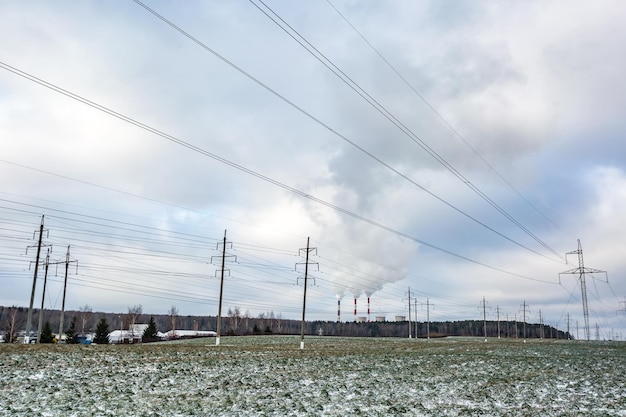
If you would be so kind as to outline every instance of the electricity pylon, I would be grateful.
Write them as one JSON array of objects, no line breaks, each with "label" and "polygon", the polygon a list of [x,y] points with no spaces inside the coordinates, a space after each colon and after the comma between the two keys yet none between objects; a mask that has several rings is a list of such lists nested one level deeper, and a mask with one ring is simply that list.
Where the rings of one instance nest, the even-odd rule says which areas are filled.
[{"label": "electricity pylon", "polygon": [[76,263],[76,274],[78,270],[78,261],[76,260],[70,261],[70,246],[68,245],[65,262],[61,262],[65,264],[64,286],[63,293],[61,313],[60,317],[59,332],[59,341],[61,340],[63,332],[64,317],[66,296],[67,284],[69,264],[72,263]]},{"label": "electricity pylon", "polygon": [[[29,308],[27,317],[26,332],[24,340],[24,343],[29,343],[30,335],[35,294],[40,255],[42,246],[50,246],[42,244],[44,229],[44,216],[42,215],[40,227],[38,232],[39,234],[35,264],[33,281],[30,300]],[[28,246],[26,251],[28,254],[28,248],[34,246]]]},{"label": "electricity pylon", "polygon": [[309,256],[312,252],[317,256],[317,248],[310,248],[310,236],[307,239],[307,248],[299,248],[299,254],[304,252],[305,256],[305,261],[296,263],[295,269],[297,270],[299,265],[304,264],[305,268],[304,281],[304,285],[303,306],[302,311],[301,332],[301,336],[300,349],[303,350],[304,348],[305,321],[306,299],[309,264],[317,265],[319,270],[319,263],[309,261]]},{"label": "electricity pylon", "polygon": [[483,325],[484,341],[487,342],[487,334],[486,315],[486,311],[487,303],[485,299],[485,297],[483,297],[482,301],[483,319]]},{"label": "electricity pylon", "polygon": [[581,288],[581,292],[583,308],[583,312],[585,331],[586,340],[589,341],[590,337],[589,321],[588,306],[585,275],[586,274],[592,274],[596,273],[601,274],[605,274],[608,283],[608,276],[606,271],[599,270],[591,268],[587,268],[584,266],[582,245],[581,247],[580,239],[578,239],[578,250],[566,253],[566,260],[568,255],[574,254],[578,255],[579,267],[559,273],[559,284],[561,275],[566,274],[578,274]]},{"label": "electricity pylon", "polygon": [[213,262],[213,258],[221,258],[221,269],[216,270],[215,274],[220,273],[220,292],[219,297],[218,312],[216,332],[216,346],[220,346],[221,319],[222,304],[223,296],[223,292],[224,276],[226,271],[231,272],[225,268],[225,262],[227,258],[233,258],[236,263],[236,255],[230,255],[226,254],[227,245],[232,248],[232,243],[226,241],[226,235],[227,231],[225,229],[224,235],[223,242],[219,242],[216,247],[217,250],[222,245],[222,256],[211,256],[211,263]]},{"label": "electricity pylon", "polygon": [[427,341],[431,340],[430,339],[430,312],[430,307],[435,305],[429,302],[429,298],[427,298],[426,303],[422,303],[419,305],[425,305],[426,307],[426,333]]},{"label": "electricity pylon", "polygon": [[411,318],[411,303],[412,293],[409,285],[407,294],[408,304],[408,338],[410,339],[412,338],[411,327],[412,329]]}]

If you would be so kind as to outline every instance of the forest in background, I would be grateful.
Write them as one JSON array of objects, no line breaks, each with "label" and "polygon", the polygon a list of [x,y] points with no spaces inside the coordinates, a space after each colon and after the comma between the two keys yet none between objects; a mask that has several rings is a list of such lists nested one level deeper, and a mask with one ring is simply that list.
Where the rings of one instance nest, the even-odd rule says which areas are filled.
[{"label": "forest in background", "polygon": [[[133,324],[147,323],[153,317],[159,331],[180,330],[215,331],[217,326],[217,316],[202,316],[180,315],[175,307],[171,307],[167,314],[144,314],[141,305],[130,307],[126,313],[95,312],[88,306],[83,306],[77,311],[66,311],[64,315],[64,331],[74,319],[78,334],[93,333],[98,322],[102,317],[106,318],[110,330],[127,329]],[[424,338],[429,337],[433,338],[451,336],[484,337],[486,328],[486,337],[523,338],[534,338],[574,339],[573,335],[550,326],[539,323],[524,323],[519,321],[463,320],[457,321],[410,322],[410,330],[412,337]],[[283,319],[280,313],[269,312],[252,317],[236,308],[227,310],[221,321],[221,335],[226,335],[300,334],[302,321]],[[409,337],[409,321],[344,322],[324,321],[306,321],[305,330],[306,335],[316,335],[358,337]],[[26,327],[28,308],[14,307],[0,307],[0,329],[6,340],[10,334],[16,335]],[[61,314],[59,310],[43,310],[43,322],[48,322],[54,331],[58,332]],[[39,309],[34,309],[32,319],[31,330],[36,332],[39,320]]]}]

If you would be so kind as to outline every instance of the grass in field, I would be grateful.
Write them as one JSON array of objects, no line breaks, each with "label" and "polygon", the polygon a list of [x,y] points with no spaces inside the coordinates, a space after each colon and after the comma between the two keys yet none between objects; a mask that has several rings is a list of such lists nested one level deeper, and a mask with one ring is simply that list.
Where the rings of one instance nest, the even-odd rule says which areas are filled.
[{"label": "grass in field", "polygon": [[508,340],[456,339],[426,340],[306,337],[304,352],[299,349],[299,337],[292,336],[222,337],[220,347],[215,346],[215,338],[131,346],[0,345],[0,404],[6,404],[0,415],[84,416],[93,415],[158,415],[177,416],[200,415],[303,415],[385,415],[447,416],[478,415],[508,416],[567,415],[626,416],[626,343],[618,343],[530,340],[526,343]]}]

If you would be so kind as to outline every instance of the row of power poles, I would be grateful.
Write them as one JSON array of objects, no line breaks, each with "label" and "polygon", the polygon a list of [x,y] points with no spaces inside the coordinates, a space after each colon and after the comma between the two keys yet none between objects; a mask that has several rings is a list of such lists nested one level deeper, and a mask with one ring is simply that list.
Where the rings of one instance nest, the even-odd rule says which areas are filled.
[{"label": "row of power poles", "polygon": [[36,342],[39,343],[42,330],[44,305],[47,282],[48,273],[50,265],[56,265],[65,264],[64,286],[59,328],[59,338],[63,334],[64,316],[65,305],[67,289],[68,272],[70,263],[77,263],[77,260],[70,260],[70,247],[68,244],[65,261],[50,261],[50,257],[52,246],[43,243],[43,238],[44,232],[49,235],[48,231],[45,229],[44,224],[45,217],[42,215],[40,226],[39,230],[35,232],[34,238],[38,234],[37,245],[27,247],[26,252],[28,252],[28,248],[36,247],[37,249],[30,300],[26,326],[26,331],[24,339],[24,343],[30,343],[30,336],[32,323],[33,311],[41,254],[42,247],[48,247],[44,263],[44,277],[41,301],[41,307],[39,313],[38,328]]},{"label": "row of power poles", "polygon": [[[236,262],[236,255],[227,254],[226,249],[232,247],[232,243],[227,241],[227,232],[225,229],[223,240],[217,244],[217,249],[221,251],[221,255],[211,257],[211,263],[217,260],[220,266],[216,271],[216,276],[220,274],[220,286],[217,321],[216,334],[216,346],[220,346],[221,328],[222,305],[225,275],[230,274],[230,270],[226,268],[226,262],[231,261]],[[310,238],[307,238],[307,247],[299,249],[299,254],[304,256],[304,261],[296,263],[295,269],[296,271],[304,265],[304,275],[297,280],[303,279],[304,283],[304,288],[302,314],[301,333],[300,349],[304,349],[305,320],[307,288],[309,279],[309,272],[310,266],[317,266],[319,269],[319,263],[310,261],[310,254],[317,255],[317,248],[310,247]]]}]

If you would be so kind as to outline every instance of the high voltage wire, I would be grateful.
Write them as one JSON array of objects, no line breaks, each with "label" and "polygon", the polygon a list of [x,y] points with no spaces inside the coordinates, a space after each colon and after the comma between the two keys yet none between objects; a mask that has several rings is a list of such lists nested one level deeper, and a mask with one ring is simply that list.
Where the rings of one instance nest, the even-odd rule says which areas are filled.
[{"label": "high voltage wire", "polygon": [[208,157],[264,181],[288,191],[301,197],[315,202],[338,212],[376,227],[380,229],[397,235],[453,257],[505,274],[524,279],[545,283],[554,284],[554,282],[546,281],[516,273],[484,263],[430,243],[343,208],[311,195],[305,192],[285,184],[238,164],[233,162],[192,144],[110,109],[32,75],[0,61],[0,67],[19,76],[86,105],[161,137],[192,151]]},{"label": "high voltage wire", "polygon": [[[154,296],[158,298],[168,298],[174,300],[183,300],[179,293],[175,298],[171,294],[169,296],[158,295],[163,292],[163,287],[156,287],[144,279],[136,280],[132,282],[115,280],[116,284],[112,285],[109,278],[99,277],[92,274],[83,274],[80,276],[89,277],[94,280],[94,285],[87,285],[85,280],[81,280],[86,284],[82,284],[93,288],[106,289],[113,291],[119,289],[126,293],[130,293],[143,294],[136,291],[130,291],[130,289],[140,287],[145,291],[150,291],[149,296]],[[83,270],[91,271],[95,272],[100,271],[116,272],[121,273],[127,272],[133,276],[148,274],[152,274],[155,270],[150,270],[131,267],[122,267],[111,265],[96,264],[89,262],[83,262]],[[263,284],[259,283],[251,285],[249,281],[233,278],[231,285],[231,289],[237,292],[239,288],[257,288],[265,294],[275,294],[279,295],[284,293],[284,289],[271,286],[268,288],[266,284],[270,284],[283,285],[289,281],[278,282],[265,281]],[[177,272],[160,271],[157,276],[177,278],[183,276],[190,276]],[[316,290],[333,294],[332,289],[318,286]],[[331,283],[318,276],[318,282],[330,284]],[[255,275],[244,273],[238,270],[237,275],[250,276]],[[236,270],[242,266],[240,262],[232,266]],[[137,262],[137,257],[133,256],[130,260],[133,264]],[[200,285],[191,283],[197,287],[205,289],[205,285]],[[246,303],[252,307],[259,305],[258,303]],[[85,247],[80,245],[73,246],[78,250]],[[276,306],[265,304],[262,306],[275,308]],[[169,284],[171,280],[163,280],[163,282]],[[264,271],[256,271],[256,275]],[[289,276],[288,280],[292,280],[294,278]],[[384,291],[380,291],[381,297]],[[255,259],[260,257],[253,256]],[[257,247],[259,245],[250,245]]]},{"label": "high voltage wire", "polygon": [[[283,255],[296,256],[292,251],[283,250],[275,248],[269,248],[258,245],[254,245],[238,242],[236,248],[235,252],[247,253],[247,251],[240,250],[239,247],[244,247],[263,252],[278,253]],[[115,252],[109,251],[105,248],[97,248],[80,245],[74,245],[74,248],[80,252],[85,249],[89,250],[93,255],[94,251],[99,251],[111,258],[116,253],[124,255],[128,255],[128,251],[120,250],[116,250]],[[354,277],[360,277],[360,281],[369,287],[380,286],[380,282],[377,282],[371,279],[364,280],[364,276],[367,275],[372,276],[371,274],[351,268],[358,273],[351,276]],[[117,235],[107,234],[101,231],[98,232],[94,231],[84,230],[79,228],[69,227],[60,228],[55,225],[55,230],[83,230],[83,233],[88,233],[95,235],[115,237],[120,237]],[[131,241],[153,243],[161,243],[144,238],[132,238],[125,233],[124,237],[126,241]],[[346,283],[340,282],[345,278],[341,278],[334,274],[333,277],[336,282],[339,281],[343,286]],[[115,247],[122,247],[127,248],[127,246],[115,245],[116,244],[101,243],[104,245]],[[388,281],[384,281],[385,286],[388,288],[394,286],[394,283]],[[66,218],[65,224],[69,221],[81,223],[85,221],[76,219],[71,220]],[[106,223],[114,222],[111,220],[99,217],[100,220]],[[287,269],[276,262],[272,262],[273,265],[277,265],[277,268]],[[161,236],[159,235],[164,231],[160,229],[155,233],[150,233]],[[61,240],[63,236],[59,236],[55,232],[56,240]],[[99,224],[99,225],[116,228],[116,226],[105,224]],[[378,294],[382,294],[385,292],[382,288],[377,291]],[[130,262],[137,262],[138,258],[134,257]],[[73,214],[72,212],[68,212],[64,209],[64,214]],[[31,222],[22,222],[30,227]],[[167,241],[166,245],[172,246],[172,242]],[[247,254],[257,259],[263,259],[253,255]],[[53,216],[51,217],[59,221],[59,217]],[[117,257],[118,261],[126,259]],[[385,266],[385,268],[394,269],[393,267]],[[45,209],[43,206],[37,206],[38,208]],[[135,227],[139,227],[139,225],[131,224]],[[170,261],[176,259],[170,257]],[[113,269],[117,270],[120,268],[114,267]],[[76,215],[85,216],[81,213]],[[184,238],[185,242],[190,239]],[[242,262],[239,262],[238,265],[241,266]],[[141,256],[143,254],[139,253],[137,255]],[[128,224],[128,221],[123,223]],[[133,228],[131,231],[137,229]],[[74,239],[75,242],[78,239]],[[174,272],[172,275],[176,275]]]},{"label": "high voltage wire", "polygon": [[[336,136],[410,183],[474,222],[507,240],[539,256],[554,260],[516,241],[501,233],[433,193],[406,175],[402,173],[334,129],[330,126],[272,88],[221,55],[198,39],[157,12],[138,0],[132,0],[147,11],[231,67],[295,109]],[[547,246],[514,219],[500,208],[499,211],[521,228],[528,234],[559,257],[560,255]],[[498,206],[466,179],[462,180],[476,192],[497,209]],[[406,134],[408,129],[398,121],[394,121],[387,115],[386,117]],[[445,162],[444,166],[456,175],[461,175],[444,160],[440,158],[439,163]],[[420,140],[419,144],[434,157],[432,149]],[[413,134],[408,135],[412,138],[417,136]],[[377,108],[384,115],[383,111]]]},{"label": "high voltage wire", "polygon": [[[321,52],[261,0],[258,1],[281,21],[279,22],[257,5],[253,0],[248,0],[259,10],[313,56],[389,121],[456,177],[490,205],[503,215],[543,247],[559,257],[563,257],[534,234],[483,192],[474,184],[462,174],[403,123],[391,113]],[[437,199],[480,225],[523,248],[542,256],[543,255],[500,233],[429,191],[424,187],[413,181],[360,147],[353,145],[386,167]],[[290,32],[296,33],[297,37]]]},{"label": "high voltage wire", "polygon": [[533,204],[515,187],[482,156],[441,114],[395,67],[347,18],[347,17],[336,8],[330,0],[325,0],[335,11],[350,27],[381,59],[399,78],[412,92],[416,94],[419,98],[452,133],[457,137],[497,176],[526,203],[535,211],[556,228],[562,231],[560,227]]}]

